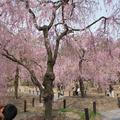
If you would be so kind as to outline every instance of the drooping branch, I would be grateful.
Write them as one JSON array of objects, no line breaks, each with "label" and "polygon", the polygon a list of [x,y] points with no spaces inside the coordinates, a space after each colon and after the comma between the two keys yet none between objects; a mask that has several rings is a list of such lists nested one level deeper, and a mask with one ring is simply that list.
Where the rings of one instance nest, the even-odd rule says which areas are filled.
[{"label": "drooping branch", "polygon": [[32,16],[33,20],[33,22],[38,31],[42,31],[44,28],[45,27],[38,26],[36,19],[36,17],[34,13],[30,7],[29,5],[29,1],[27,0],[23,0],[21,1],[25,2],[26,10],[27,8],[29,12]]},{"label": "drooping branch", "polygon": [[85,52],[85,51],[82,47],[80,50],[82,51],[81,55],[79,54],[80,61],[79,62],[79,70],[82,75],[82,64],[84,60]]},{"label": "drooping branch", "polygon": [[[73,33],[75,31],[86,31],[84,30],[88,29],[95,24],[101,20],[104,19],[104,31],[106,28],[106,22],[109,18],[103,16],[101,17],[95,21],[88,25],[84,28],[80,29],[79,28],[77,29],[73,28],[68,26],[68,29],[70,29],[66,32],[69,33]],[[55,24],[55,29],[57,36],[58,34],[56,29],[58,25],[63,25],[63,22]]]},{"label": "drooping branch", "polygon": [[41,65],[36,62],[35,60],[31,60],[31,62],[35,64],[41,68],[42,69],[43,69]]},{"label": "drooping branch", "polygon": [[18,59],[13,55],[9,53],[9,51],[4,48],[3,51],[4,49],[4,53],[1,53],[1,55],[10,60],[13,62],[14,62],[22,66],[26,69],[28,69],[26,70],[30,73],[31,79],[34,85],[38,86],[41,91],[43,90],[43,87],[42,86],[36,77],[34,71],[32,70],[26,65]]}]

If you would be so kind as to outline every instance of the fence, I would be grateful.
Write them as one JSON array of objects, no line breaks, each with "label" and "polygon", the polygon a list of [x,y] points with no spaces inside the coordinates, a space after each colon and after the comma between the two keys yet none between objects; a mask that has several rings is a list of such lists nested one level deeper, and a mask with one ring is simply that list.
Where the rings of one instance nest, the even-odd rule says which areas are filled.
[{"label": "fence", "polygon": [[[40,95],[40,91],[34,88],[29,89],[31,88],[24,88],[26,89],[20,88],[18,89],[18,93],[22,94],[20,93],[24,94],[31,95],[39,96]],[[8,91],[10,93],[14,93],[14,88],[9,88]]]}]

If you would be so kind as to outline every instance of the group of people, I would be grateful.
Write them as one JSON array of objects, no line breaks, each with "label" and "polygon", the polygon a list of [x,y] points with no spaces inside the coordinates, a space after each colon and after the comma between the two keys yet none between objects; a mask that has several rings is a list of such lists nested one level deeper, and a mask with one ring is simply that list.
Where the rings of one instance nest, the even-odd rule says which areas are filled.
[{"label": "group of people", "polygon": [[0,120],[13,120],[17,114],[17,109],[15,105],[11,104],[8,104],[4,106],[0,106]]},{"label": "group of people", "polygon": [[79,96],[80,92],[80,89],[78,83],[75,83],[75,86],[72,88],[73,92],[73,96]]}]

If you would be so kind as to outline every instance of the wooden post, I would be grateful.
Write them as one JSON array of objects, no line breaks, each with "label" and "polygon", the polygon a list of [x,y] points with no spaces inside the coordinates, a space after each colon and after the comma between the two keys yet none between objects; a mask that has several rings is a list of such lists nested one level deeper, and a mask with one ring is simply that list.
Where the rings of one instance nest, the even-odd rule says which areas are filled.
[{"label": "wooden post", "polygon": [[86,108],[84,109],[85,113],[85,120],[90,120],[89,117],[89,113],[88,108]]},{"label": "wooden post", "polygon": [[64,95],[64,89],[63,91],[63,97]]},{"label": "wooden post", "polygon": [[66,100],[64,98],[63,103],[63,107],[65,110],[66,106]]},{"label": "wooden post", "polygon": [[35,98],[32,98],[32,107],[36,106],[35,105]]},{"label": "wooden post", "polygon": [[70,95],[70,90],[69,92],[69,97]]},{"label": "wooden post", "polygon": [[96,116],[96,102],[94,100],[93,105],[93,111]]},{"label": "wooden post", "polygon": [[58,99],[60,97],[60,93],[58,91]]},{"label": "wooden post", "polygon": [[118,106],[120,109],[120,97],[117,97],[118,102]]},{"label": "wooden post", "polygon": [[42,94],[40,90],[39,98],[39,102],[42,103]]},{"label": "wooden post", "polygon": [[28,101],[24,100],[24,112],[27,112],[26,108],[27,110],[27,102]]}]

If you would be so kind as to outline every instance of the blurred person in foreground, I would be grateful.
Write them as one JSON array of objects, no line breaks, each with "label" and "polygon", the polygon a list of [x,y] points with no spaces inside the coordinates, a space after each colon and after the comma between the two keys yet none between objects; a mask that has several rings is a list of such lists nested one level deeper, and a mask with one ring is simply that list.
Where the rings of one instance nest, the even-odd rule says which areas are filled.
[{"label": "blurred person in foreground", "polygon": [[17,109],[15,105],[11,104],[8,104],[4,106],[0,106],[0,120],[12,120],[16,117],[17,113]]}]

